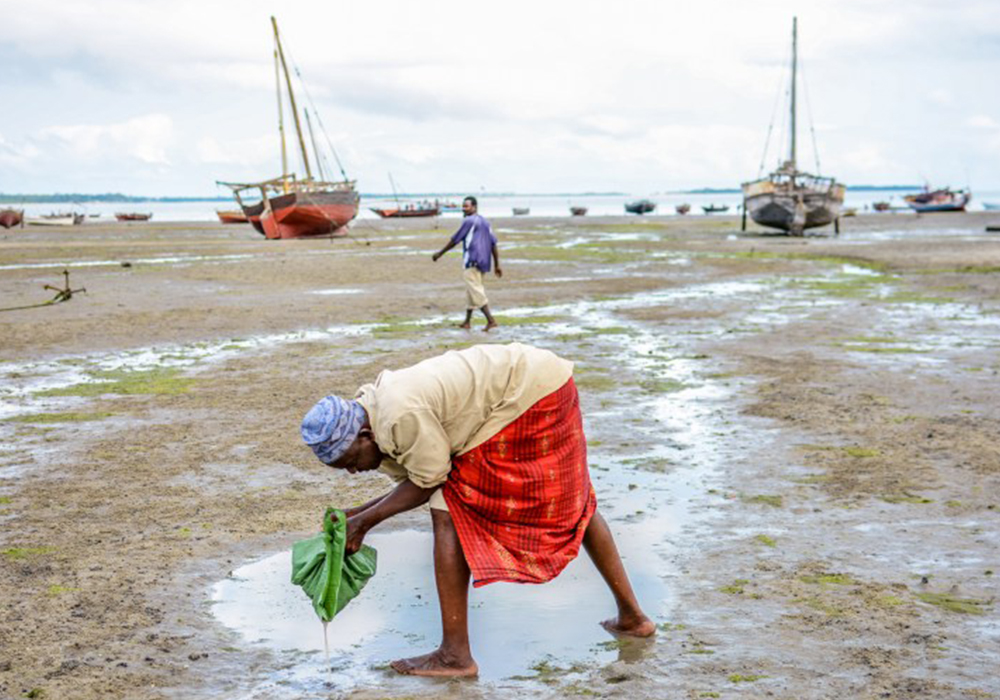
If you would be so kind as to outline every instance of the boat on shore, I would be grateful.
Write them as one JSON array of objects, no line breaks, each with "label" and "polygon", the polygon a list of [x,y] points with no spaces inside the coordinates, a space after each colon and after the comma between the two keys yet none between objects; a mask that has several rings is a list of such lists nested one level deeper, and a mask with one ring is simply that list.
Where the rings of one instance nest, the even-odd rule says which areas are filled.
[{"label": "boat on shore", "polygon": [[635,201],[626,203],[624,206],[626,212],[641,215],[655,211],[657,204],[647,199],[641,199]]},{"label": "boat on shore", "polygon": [[242,210],[215,210],[218,218],[222,224],[237,224],[248,223],[248,219]]},{"label": "boat on shore", "polygon": [[968,190],[953,190],[946,188],[931,190],[928,186],[923,193],[905,196],[904,201],[918,213],[953,212],[960,212],[965,211],[966,207],[972,196]]},{"label": "boat on shore", "polygon": [[524,216],[530,214],[530,207],[512,207],[512,214],[515,216]]},{"label": "boat on shore", "polygon": [[28,217],[25,222],[30,225],[37,226],[70,227],[77,224],[76,217],[72,214],[49,214],[36,217]]},{"label": "boat on shore", "polygon": [[[279,113],[279,128],[282,158],[282,174],[278,177],[255,183],[219,182],[231,189],[236,200],[247,219],[255,229],[269,239],[347,236],[347,224],[357,216],[360,198],[355,188],[356,181],[348,179],[341,167],[342,181],[326,181],[308,113],[305,112],[319,177],[314,177],[304,138],[289,71],[281,42],[276,20],[272,15],[271,20],[275,45],[274,55]],[[285,78],[288,101],[298,139],[302,162],[306,175],[301,180],[289,171],[284,126],[281,73]],[[245,201],[258,196],[260,201]]]},{"label": "boat on shore", "polygon": [[118,212],[114,214],[118,222],[122,222],[145,221],[149,221],[153,215],[152,213],[131,212]]},{"label": "boat on shore", "polygon": [[689,213],[691,209],[691,205],[687,203],[682,203],[675,206],[675,210],[678,215],[685,215]]},{"label": "boat on shore", "polygon": [[0,209],[0,227],[7,229],[17,226],[24,227],[24,212],[21,210],[10,208],[6,208],[4,209]]},{"label": "boat on shore", "polygon": [[891,210],[891,203],[887,201],[880,201],[872,203],[872,208],[877,212],[883,212]]},{"label": "boat on shore", "polygon": [[846,187],[833,178],[809,174],[798,169],[796,144],[797,132],[796,124],[797,112],[797,18],[793,18],[791,76],[789,95],[790,111],[790,138],[788,158],[773,172],[765,178],[743,183],[743,218],[742,229],[746,230],[746,217],[763,226],[787,232],[790,236],[803,236],[805,230],[838,222],[839,213],[846,193]]},{"label": "boat on shore", "polygon": [[729,205],[720,205],[710,204],[708,205],[704,205],[701,207],[703,211],[706,215],[710,214],[719,213],[726,213],[729,209]]},{"label": "boat on shore", "polygon": [[370,208],[370,210],[377,214],[382,218],[411,218],[437,216],[441,211],[439,207],[435,206],[419,206],[405,205],[407,206],[392,208]]},{"label": "boat on shore", "polygon": [[570,206],[570,212],[572,216],[582,216],[586,215],[588,211],[588,207],[574,206],[576,207]]}]

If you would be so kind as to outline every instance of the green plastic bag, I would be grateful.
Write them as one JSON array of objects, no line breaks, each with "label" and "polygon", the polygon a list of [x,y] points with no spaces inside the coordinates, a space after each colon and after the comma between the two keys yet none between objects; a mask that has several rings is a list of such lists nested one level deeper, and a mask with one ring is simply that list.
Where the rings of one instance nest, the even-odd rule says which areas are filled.
[{"label": "green plastic bag", "polygon": [[369,579],[376,573],[377,553],[374,548],[363,544],[359,551],[345,559],[344,555],[346,538],[346,517],[343,511],[327,507],[323,521],[323,532],[314,537],[294,543],[292,549],[292,583],[300,586],[311,599],[316,612],[322,621],[328,622],[358,595]]}]

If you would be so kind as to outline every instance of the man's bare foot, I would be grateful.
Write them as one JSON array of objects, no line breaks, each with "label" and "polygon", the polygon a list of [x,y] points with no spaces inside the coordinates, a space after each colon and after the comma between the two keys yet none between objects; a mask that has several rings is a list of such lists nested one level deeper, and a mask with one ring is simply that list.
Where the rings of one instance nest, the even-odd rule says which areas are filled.
[{"label": "man's bare foot", "polygon": [[396,671],[401,674],[408,675],[438,677],[469,677],[478,675],[478,666],[470,655],[463,659],[454,658],[440,649],[425,655],[393,661],[390,665]]},{"label": "man's bare foot", "polygon": [[644,638],[654,636],[656,629],[655,624],[648,618],[643,616],[632,619],[619,616],[601,622],[601,625],[612,634],[630,636]]},{"label": "man's bare foot", "polygon": [[490,322],[484,327],[483,332],[488,332],[492,329],[498,327],[498,324],[495,322]]},{"label": "man's bare foot", "polygon": [[467,330],[471,329],[471,324],[466,322],[467,323],[464,323],[456,324],[456,327],[462,329]]}]

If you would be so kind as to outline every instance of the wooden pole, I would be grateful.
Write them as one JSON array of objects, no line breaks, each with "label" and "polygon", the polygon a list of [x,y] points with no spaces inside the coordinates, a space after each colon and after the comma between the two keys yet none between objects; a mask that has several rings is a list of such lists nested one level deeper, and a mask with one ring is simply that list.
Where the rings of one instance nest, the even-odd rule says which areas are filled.
[{"label": "wooden pole", "polygon": [[282,173],[281,177],[283,193],[287,193],[288,189],[287,179],[288,171],[286,142],[283,121],[283,109],[278,52],[276,47],[274,52],[275,70],[277,95],[278,121],[281,146],[282,168]]},{"label": "wooden pole", "polygon": [[276,19],[273,15],[271,18],[278,53],[284,73],[289,96],[290,107],[293,116],[307,178],[307,179],[312,180],[312,173],[302,131],[289,72],[287,66],[280,40]]}]

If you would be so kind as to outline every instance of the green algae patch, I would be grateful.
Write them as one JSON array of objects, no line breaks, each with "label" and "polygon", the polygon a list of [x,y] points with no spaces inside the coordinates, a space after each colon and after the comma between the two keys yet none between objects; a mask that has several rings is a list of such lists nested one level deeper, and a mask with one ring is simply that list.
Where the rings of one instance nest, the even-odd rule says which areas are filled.
[{"label": "green algae patch", "polygon": [[881,456],[881,454],[878,450],[856,446],[851,446],[847,447],[841,448],[844,453],[853,458],[862,459],[872,458]]},{"label": "green algae patch", "polygon": [[765,675],[752,675],[730,674],[727,679],[733,683],[738,683],[755,682],[769,677]]},{"label": "green algae patch", "polygon": [[681,631],[686,629],[686,625],[678,623],[662,622],[657,625],[657,629],[666,632],[677,631]]},{"label": "green algae patch", "polygon": [[618,326],[613,326],[609,327],[587,327],[583,329],[587,335],[631,335],[635,332],[628,327]]},{"label": "green algae patch", "polygon": [[689,388],[689,385],[679,381],[671,379],[655,379],[642,381],[639,386],[646,392],[657,394],[677,392]]},{"label": "green algae patch", "polygon": [[8,505],[12,503],[12,499],[10,497],[2,496],[4,497],[0,497],[0,505]]},{"label": "green algae patch", "polygon": [[579,369],[574,377],[574,381],[577,387],[581,389],[596,391],[600,392],[613,390],[620,386],[620,382],[608,375],[595,371],[585,371],[580,373]]},{"label": "green algae patch", "polygon": [[879,498],[887,503],[896,504],[902,503],[919,504],[930,504],[935,502],[931,499],[907,493],[895,494],[883,495]]},{"label": "green algae patch", "polygon": [[750,581],[746,579],[736,579],[730,584],[717,589],[721,592],[731,595],[743,595],[745,591],[745,587]]},{"label": "green algae patch", "polygon": [[79,590],[78,588],[70,587],[54,584],[48,587],[46,591],[47,595],[51,597],[56,597],[66,593],[74,592]]},{"label": "green algae patch", "polygon": [[11,561],[20,561],[39,556],[49,555],[57,550],[53,547],[35,547],[33,548],[23,547],[11,548],[0,550],[0,556]]},{"label": "green algae patch", "polygon": [[906,291],[900,291],[889,295],[882,300],[889,303],[903,303],[926,304],[936,305],[954,303],[955,299],[948,297],[938,297],[925,295],[918,292]]},{"label": "green algae patch", "polygon": [[157,368],[143,371],[123,370],[95,371],[88,373],[97,381],[41,391],[34,395],[43,397],[60,396],[96,397],[106,394],[131,395],[177,395],[187,393],[196,380],[180,376],[180,370],[173,368]]},{"label": "green algae patch", "polygon": [[857,582],[847,575],[838,573],[823,573],[819,574],[799,576],[799,580],[805,583],[815,585],[855,585]]},{"label": "green algae patch", "polygon": [[581,244],[576,246],[560,248],[547,246],[526,246],[513,249],[506,254],[508,258],[541,260],[609,264],[615,264],[642,261],[647,257],[646,251],[634,251],[602,248],[593,244]]},{"label": "green algae patch", "polygon": [[541,325],[566,321],[566,317],[555,315],[512,316],[499,315],[495,315],[495,319],[500,326],[508,326]]},{"label": "green algae patch", "polygon": [[952,612],[964,614],[983,615],[987,613],[991,608],[991,603],[987,601],[969,598],[960,598],[947,594],[926,592],[915,595],[918,599],[924,602]]},{"label": "green algae patch", "polygon": [[744,503],[753,504],[762,504],[777,508],[783,507],[783,497],[780,495],[773,495],[759,494],[750,496],[741,494],[740,498]]},{"label": "green algae patch", "polygon": [[928,351],[905,346],[888,346],[862,345],[840,345],[845,349],[856,352],[863,352],[877,354],[905,354],[924,353]]},{"label": "green algae patch", "polygon": [[6,422],[17,423],[45,424],[54,423],[92,422],[105,419],[113,416],[113,413],[99,412],[67,412],[65,413],[44,413],[25,415],[2,419]]},{"label": "green algae patch", "polygon": [[773,548],[777,546],[776,541],[772,538],[764,534],[757,534],[754,539],[761,544],[765,546]]}]

